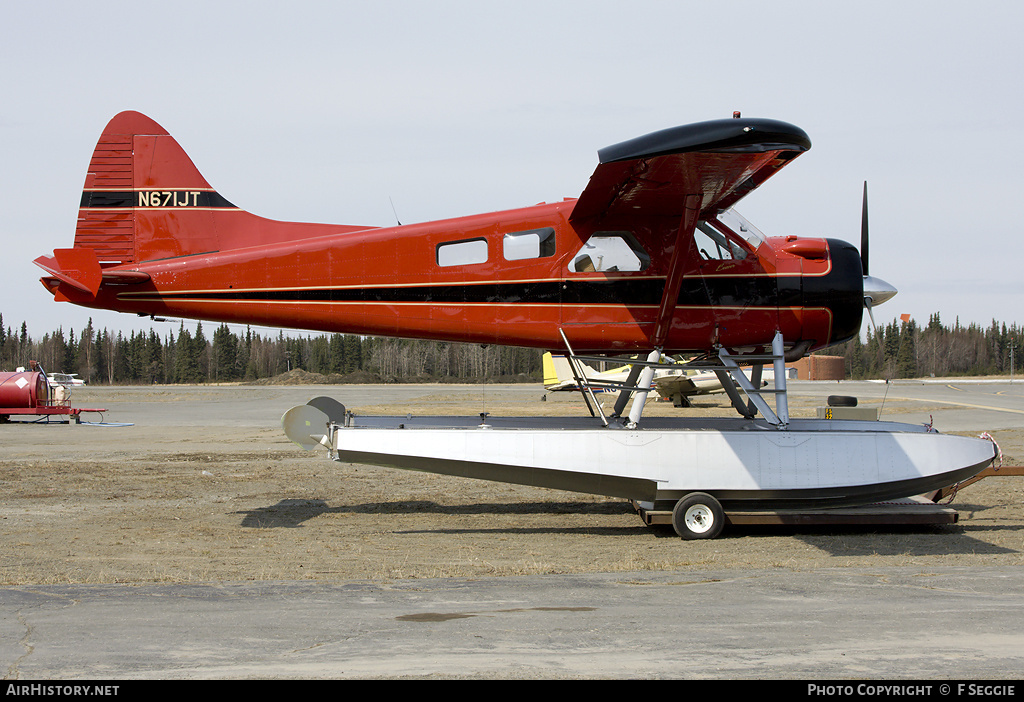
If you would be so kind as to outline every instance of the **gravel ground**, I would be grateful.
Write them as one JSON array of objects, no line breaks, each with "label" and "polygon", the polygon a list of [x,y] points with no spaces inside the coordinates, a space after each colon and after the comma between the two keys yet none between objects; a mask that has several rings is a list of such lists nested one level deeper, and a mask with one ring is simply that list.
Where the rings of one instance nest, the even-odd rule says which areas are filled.
[{"label": "gravel ground", "polygon": [[[319,394],[335,395],[358,413],[573,414],[582,411],[578,398],[563,394],[547,396],[538,386],[172,386],[82,389],[75,392],[74,407],[105,408],[102,425],[0,424],[0,584],[190,582],[260,580],[390,581],[395,579],[672,570],[687,567],[809,570],[824,567],[1021,565],[1024,561],[1024,481],[1018,477],[990,477],[962,490],[952,505],[961,515],[957,525],[921,528],[734,527],[712,542],[683,542],[669,530],[644,526],[630,504],[622,500],[334,462],[319,452],[302,452],[284,437],[278,421],[283,410]],[[885,400],[888,419],[949,421],[957,431],[977,434],[989,416],[979,402],[909,397],[907,388],[893,387]],[[1008,408],[992,420],[1006,465],[1024,465],[1024,412]],[[790,403],[794,416],[809,415],[833,387],[793,387]],[[726,401],[708,397],[688,411],[653,402],[649,413],[729,413]]]}]

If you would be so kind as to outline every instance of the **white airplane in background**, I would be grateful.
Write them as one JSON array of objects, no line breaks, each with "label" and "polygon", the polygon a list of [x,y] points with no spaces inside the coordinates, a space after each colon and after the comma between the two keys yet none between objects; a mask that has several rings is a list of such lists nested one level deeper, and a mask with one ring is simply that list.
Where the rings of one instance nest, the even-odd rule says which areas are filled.
[{"label": "white airplane in background", "polygon": [[690,402],[688,398],[692,396],[724,393],[725,389],[717,375],[711,371],[690,370],[670,371],[669,375],[654,378],[654,387],[660,396],[672,400],[675,407],[690,407]]},{"label": "white airplane in background", "polygon": [[86,384],[85,380],[78,378],[76,373],[69,374],[65,373],[54,373],[46,375],[50,386],[54,388],[58,386],[71,387],[80,387]]},{"label": "white airplane in background", "polygon": [[[76,373],[69,374],[63,373],[47,373],[43,371],[45,377],[48,383],[49,387],[54,388],[61,386],[67,388],[84,386],[86,381],[77,377]],[[32,361],[30,366],[32,370],[43,370]],[[17,373],[24,373],[27,369],[22,366],[15,369]]]}]

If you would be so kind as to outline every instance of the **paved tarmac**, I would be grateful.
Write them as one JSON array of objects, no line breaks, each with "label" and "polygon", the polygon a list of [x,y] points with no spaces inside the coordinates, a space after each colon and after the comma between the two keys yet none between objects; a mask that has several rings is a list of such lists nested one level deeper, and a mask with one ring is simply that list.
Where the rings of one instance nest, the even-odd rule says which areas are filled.
[{"label": "paved tarmac", "polygon": [[8,679],[185,679],[450,677],[455,678],[536,678],[842,679],[1019,679],[1024,655],[1024,569],[926,569],[903,567],[867,570],[675,572],[498,578],[478,580],[414,580],[385,585],[361,583],[266,582],[136,586],[25,586],[0,589],[0,644]]},{"label": "paved tarmac", "polygon": [[[486,678],[939,679],[1016,679],[1024,669],[1024,567],[926,568],[906,566],[865,569],[674,571],[457,580],[411,580],[388,583],[261,582],[139,585],[31,585],[0,588],[0,647],[6,680],[329,678]],[[1024,427],[1024,383],[793,384],[792,393],[833,394],[928,400],[947,431]],[[273,402],[254,402],[219,421],[273,426],[286,399],[301,403],[317,392],[308,388],[266,389]],[[118,407],[142,423],[187,421],[160,413],[159,404]],[[350,396],[386,403],[392,390],[353,388]],[[929,421],[929,409],[900,413],[899,421]],[[216,399],[216,387],[195,390]],[[515,392],[539,394],[535,385]]]},{"label": "paved tarmac", "polygon": [[[863,403],[880,403],[880,419],[911,423],[927,423],[933,420],[940,431],[972,431],[980,429],[987,431],[1024,427],[1024,379],[1017,378],[1012,384],[1008,379],[956,378],[950,379],[899,380],[888,383],[873,381],[844,381],[840,383],[799,381],[791,383],[791,392],[800,397],[818,397],[824,400],[827,395],[853,395]],[[913,400],[908,406],[899,407],[907,400]],[[913,407],[923,404],[925,408]]]}]

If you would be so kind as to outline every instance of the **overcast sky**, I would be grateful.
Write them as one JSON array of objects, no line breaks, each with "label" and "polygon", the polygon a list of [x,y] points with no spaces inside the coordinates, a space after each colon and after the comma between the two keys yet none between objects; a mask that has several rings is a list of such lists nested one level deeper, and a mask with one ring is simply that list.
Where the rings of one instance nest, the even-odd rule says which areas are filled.
[{"label": "overcast sky", "polygon": [[80,331],[87,319],[113,330],[167,328],[135,317],[56,303],[40,284],[33,258],[72,245],[79,198],[95,142],[111,117],[125,109],[141,110],[176,138],[214,188],[239,207],[274,219],[381,225],[406,223],[512,208],[579,195],[597,163],[597,149],[657,130],[733,114],[787,120],[808,132],[814,147],[736,208],[768,235],[830,236],[858,243],[862,182],[870,183],[871,272],[899,288],[899,295],[875,312],[879,323],[909,312],[923,325],[937,311],[945,323],[1024,323],[1020,195],[1024,187],[1024,141],[1021,137],[1024,3],[1016,2],[649,2],[453,2],[102,2],[6,3],[0,31],[0,139],[2,143],[0,310],[5,325],[18,327],[24,319],[33,338],[59,327]]}]

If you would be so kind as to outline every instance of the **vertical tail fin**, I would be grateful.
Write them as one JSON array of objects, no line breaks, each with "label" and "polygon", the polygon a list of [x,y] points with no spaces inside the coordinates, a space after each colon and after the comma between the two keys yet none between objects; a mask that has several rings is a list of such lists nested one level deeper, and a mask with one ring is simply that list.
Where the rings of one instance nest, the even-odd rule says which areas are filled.
[{"label": "vertical tail fin", "polygon": [[283,222],[262,218],[235,207],[212,188],[174,138],[155,121],[137,112],[127,111],[116,115],[106,126],[92,156],[81,199],[73,249],[58,249],[53,256],[40,256],[34,262],[50,274],[42,282],[60,300],[84,301],[95,298],[103,282],[140,283],[150,278],[138,265],[172,258],[296,240],[310,237],[366,229],[360,226]]},{"label": "vertical tail fin", "polygon": [[128,111],[116,115],[104,129],[91,160],[83,191],[75,237],[75,248],[92,249],[101,263],[129,264],[147,260],[199,253],[218,249],[215,232],[208,208],[238,209],[216,194],[175,140],[155,121],[137,112]]},{"label": "vertical tail fin", "polygon": [[[543,382],[546,388],[554,390],[571,389],[576,389],[578,385],[568,359],[562,354],[555,355],[547,351],[542,358],[542,365],[544,378]],[[586,378],[593,378],[600,376],[598,372],[587,364],[577,361]]]},{"label": "vertical tail fin", "polygon": [[543,383],[546,386],[551,386],[556,384],[560,381],[557,371],[554,366],[552,354],[549,352],[545,352],[542,357]]}]

